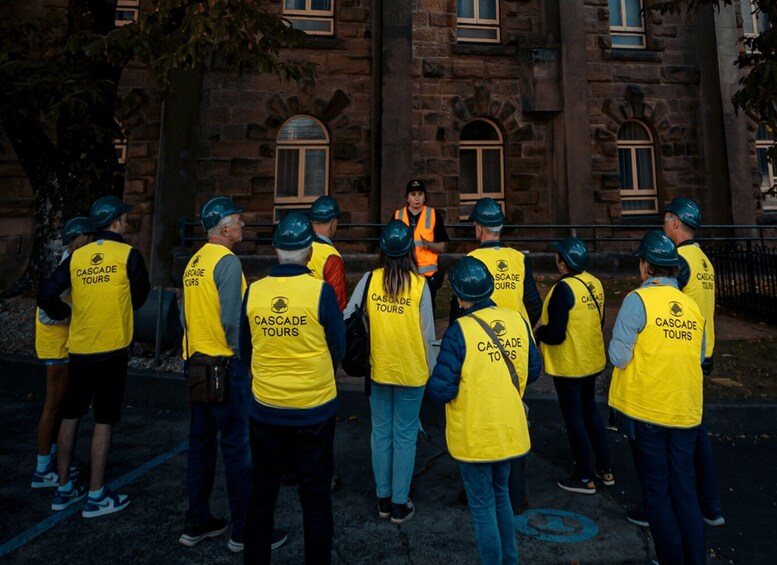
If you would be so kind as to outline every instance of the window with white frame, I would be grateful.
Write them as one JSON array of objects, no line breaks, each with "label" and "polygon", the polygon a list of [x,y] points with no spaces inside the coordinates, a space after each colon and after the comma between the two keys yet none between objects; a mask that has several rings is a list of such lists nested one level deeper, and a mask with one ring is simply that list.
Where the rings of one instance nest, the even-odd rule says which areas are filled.
[{"label": "window with white frame", "polygon": [[740,0],[743,22],[743,31],[745,37],[751,37],[758,36],[769,28],[769,23],[768,16],[760,12],[757,6],[753,0]]},{"label": "window with white frame", "polygon": [[643,0],[609,0],[609,11],[610,31],[613,48],[644,49],[646,45],[646,33],[643,16]]},{"label": "window with white frame", "polygon": [[115,13],[115,26],[120,27],[138,21],[139,7],[140,0],[118,0]]},{"label": "window with white frame", "polygon": [[333,0],[284,0],[283,14],[291,23],[294,28],[301,30],[310,35],[334,35],[334,15]]},{"label": "window with white frame", "polygon": [[475,203],[482,197],[490,197],[496,200],[504,207],[504,184],[503,180],[504,154],[503,138],[500,130],[492,121],[484,119],[476,119],[464,126],[461,133],[459,147],[459,174],[460,214],[461,219],[468,218]]},{"label": "window with white frame", "polygon": [[500,42],[500,25],[499,4],[498,0],[457,0],[457,41],[462,42],[496,43]]},{"label": "window with white frame", "polygon": [[327,131],[320,121],[310,116],[294,116],[281,127],[277,137],[275,202],[277,215],[280,209],[297,209],[306,207],[318,197],[328,193],[330,139]]},{"label": "window with white frame", "polygon": [[631,215],[650,214],[658,212],[658,204],[655,168],[655,154],[653,137],[648,129],[638,121],[627,121],[622,126],[618,134],[617,144],[618,154],[621,203],[622,215]]},{"label": "window with white frame", "polygon": [[774,160],[769,157],[768,152],[775,144],[775,139],[774,132],[765,124],[761,124],[757,130],[756,143],[759,170],[761,178],[762,206],[764,210],[777,210],[777,194],[775,194],[775,165]]}]

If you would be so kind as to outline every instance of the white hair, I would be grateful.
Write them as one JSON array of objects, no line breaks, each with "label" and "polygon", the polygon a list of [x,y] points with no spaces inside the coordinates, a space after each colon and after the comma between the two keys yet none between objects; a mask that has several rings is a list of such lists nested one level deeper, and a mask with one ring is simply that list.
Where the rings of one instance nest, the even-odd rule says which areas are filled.
[{"label": "white hair", "polygon": [[503,225],[493,226],[489,227],[481,225],[481,227],[485,230],[495,235],[499,235],[502,229],[503,229]]},{"label": "white hair", "polygon": [[308,260],[308,254],[310,249],[310,245],[300,250],[286,250],[276,249],[276,251],[280,264],[295,264],[306,265]]},{"label": "white hair", "polygon": [[207,231],[207,237],[213,237],[219,235],[222,226],[230,223],[232,217],[236,214],[231,214],[221,218],[218,223]]}]

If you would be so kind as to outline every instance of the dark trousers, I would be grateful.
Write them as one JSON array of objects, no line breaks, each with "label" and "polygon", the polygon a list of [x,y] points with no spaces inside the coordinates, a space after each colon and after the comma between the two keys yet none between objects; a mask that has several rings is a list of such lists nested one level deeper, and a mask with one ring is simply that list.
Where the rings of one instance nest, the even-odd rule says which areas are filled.
[{"label": "dark trousers", "polygon": [[596,407],[595,396],[595,383],[597,374],[585,377],[575,378],[554,377],[553,381],[558,397],[560,407],[564,420],[568,438],[575,462],[575,476],[580,479],[592,480],[594,469],[591,452],[596,456],[596,468],[600,473],[611,469],[611,454],[607,443],[606,432],[603,421]]},{"label": "dark trousers", "polygon": [[292,427],[269,425],[252,419],[250,423],[250,440],[254,463],[252,490],[246,524],[245,553],[245,564],[265,564],[271,562],[271,546],[276,500],[283,476],[290,469],[296,473],[299,480],[299,493],[302,506],[306,564],[329,564],[331,560],[332,543],[334,526],[330,489],[333,470],[333,448],[335,421],[334,416],[323,422],[308,426]]},{"label": "dark trousers", "polygon": [[526,493],[525,476],[525,456],[510,459],[510,472],[508,482],[508,492],[512,510],[518,510],[522,509],[527,499]]},{"label": "dark trousers", "polygon": [[703,516],[712,519],[719,517],[722,513],[720,496],[716,476],[715,465],[712,453],[712,447],[706,427],[703,423],[697,427],[696,449],[694,459],[697,484],[697,492]]},{"label": "dark trousers", "polygon": [[209,500],[214,484],[217,459],[217,438],[220,442],[232,522],[233,535],[241,535],[244,531],[251,473],[251,456],[248,438],[248,417],[250,386],[247,367],[237,360],[231,360],[227,369],[228,387],[228,400],[223,404],[192,404],[187,465],[187,490],[189,507],[186,513],[187,523],[204,524],[210,517]]},{"label": "dark trousers", "polygon": [[698,433],[696,428],[684,429],[669,428],[635,421],[632,445],[643,494],[643,498],[659,562],[670,564],[702,564],[706,562],[706,551],[702,516],[695,488],[694,459],[696,440]]}]

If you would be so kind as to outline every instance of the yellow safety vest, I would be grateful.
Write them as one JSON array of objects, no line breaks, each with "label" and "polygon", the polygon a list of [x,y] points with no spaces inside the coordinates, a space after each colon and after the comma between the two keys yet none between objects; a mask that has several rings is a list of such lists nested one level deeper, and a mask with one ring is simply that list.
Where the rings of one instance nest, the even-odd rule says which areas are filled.
[{"label": "yellow safety vest", "polygon": [[466,347],[466,355],[462,367],[457,397],[446,404],[446,438],[449,451],[452,457],[460,461],[471,462],[499,461],[523,455],[529,451],[531,444],[522,399],[526,384],[528,371],[529,342],[532,338],[523,317],[515,311],[502,307],[489,307],[477,311],[472,314],[484,321],[493,329],[512,361],[519,379],[520,393],[514,386],[508,369],[500,351],[477,321],[465,315],[456,321],[460,326]]},{"label": "yellow safety vest", "polygon": [[[64,359],[68,358],[68,353],[67,344],[69,333],[69,322],[53,324],[45,324],[40,321],[40,309],[36,307],[35,322],[35,348],[37,357],[42,360],[51,359]],[[69,294],[64,302],[70,303]]]},{"label": "yellow safety vest", "polygon": [[72,255],[70,269],[72,308],[68,350],[75,354],[93,354],[114,351],[127,347],[132,340],[134,324],[130,287],[127,271],[127,261],[132,248],[127,244],[111,240],[97,240],[78,249]]},{"label": "yellow safety vest", "polygon": [[602,286],[598,279],[585,271],[572,277],[566,277],[553,286],[547,296],[543,305],[541,324],[546,325],[549,321],[548,306],[552,296],[559,284],[566,284],[574,295],[574,305],[570,311],[564,341],[559,345],[540,344],[544,370],[548,375],[566,377],[583,377],[602,372],[606,363],[605,350],[601,323],[604,312],[604,294]]},{"label": "yellow safety vest", "polygon": [[[416,261],[419,273],[427,277],[432,276],[438,269],[438,254],[432,250],[424,246],[424,241],[421,236],[427,241],[434,242],[434,229],[436,222],[436,215],[434,209],[424,205],[417,219],[414,231],[414,238]],[[399,220],[410,226],[409,212],[406,212],[407,208],[404,207],[395,211],[394,218]]]},{"label": "yellow safety vest", "polygon": [[624,369],[614,368],[609,395],[610,406],[637,420],[668,427],[687,428],[696,426],[701,423],[703,394],[702,390],[701,351],[705,321],[695,301],[674,287],[665,285],[654,285],[635,290],[642,300],[646,311],[646,325],[637,337],[632,359]]},{"label": "yellow safety vest", "polygon": [[322,243],[314,240],[312,244],[312,255],[310,260],[307,265],[308,269],[310,269],[315,277],[321,280],[324,280],[324,268],[329,257],[333,255],[341,257],[340,253],[336,249],[335,247],[326,243]]},{"label": "yellow safety vest", "polygon": [[308,274],[288,277],[266,277],[251,284],[247,293],[246,314],[251,333],[252,351],[252,390],[255,400],[263,405],[278,408],[308,409],[322,405],[336,398],[334,369],[324,329],[318,318],[320,297],[324,283]]},{"label": "yellow safety vest", "polygon": [[709,259],[697,244],[691,245],[682,245],[677,248],[679,253],[687,262],[690,270],[689,279],[682,291],[696,301],[706,322],[706,344],[705,357],[712,357],[715,343],[715,327],[714,323],[715,307],[715,271]]},{"label": "yellow safety vest", "polygon": [[423,289],[427,281],[421,276],[410,272],[410,287],[395,299],[386,294],[383,287],[384,269],[374,270],[368,290],[366,303],[370,330],[370,349],[371,377],[376,383],[414,387],[424,386],[429,377],[425,344],[422,333],[420,314],[420,305]]},{"label": "yellow safety vest", "polygon": [[[221,259],[228,255],[233,255],[232,251],[223,245],[210,243],[206,243],[189,261],[183,273],[183,298],[185,325],[185,331],[182,343],[183,358],[187,359],[196,353],[212,356],[232,357],[235,353],[229,346],[221,321],[221,310],[218,291],[214,278],[214,270]],[[247,287],[245,278],[242,274],[241,298],[244,294]]]},{"label": "yellow safety vest", "polygon": [[524,318],[529,319],[523,300],[525,272],[525,255],[519,251],[511,248],[499,246],[500,247],[479,247],[468,254],[475,257],[484,263],[494,278],[494,291],[491,298],[497,305],[516,310],[521,313]]}]

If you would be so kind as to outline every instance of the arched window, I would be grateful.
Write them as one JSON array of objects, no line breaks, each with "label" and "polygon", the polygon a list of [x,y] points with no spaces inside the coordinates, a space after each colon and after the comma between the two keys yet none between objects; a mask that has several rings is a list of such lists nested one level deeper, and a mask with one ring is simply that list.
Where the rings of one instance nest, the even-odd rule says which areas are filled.
[{"label": "arched window", "polygon": [[646,45],[646,33],[643,16],[643,0],[609,0],[609,16],[612,47],[617,48],[644,49]]},{"label": "arched window", "polygon": [[651,134],[645,126],[636,121],[628,121],[623,124],[618,134],[617,146],[618,151],[621,205],[623,215],[633,215],[658,213],[656,184],[654,142]]},{"label": "arched window", "polygon": [[476,201],[485,196],[493,198],[504,205],[504,185],[503,178],[504,156],[503,139],[500,130],[493,122],[483,119],[476,119],[465,126],[461,132],[459,148],[459,175],[460,213],[462,218],[469,216],[469,212]]},{"label": "arched window", "polygon": [[775,193],[775,171],[774,160],[770,159],[768,153],[769,149],[775,145],[775,140],[773,131],[765,124],[761,124],[757,130],[756,143],[759,170],[761,178],[762,205],[764,210],[777,210],[777,196]]},{"label": "arched window", "polygon": [[334,15],[333,0],[284,0],[283,14],[291,23],[294,28],[301,30],[310,35],[334,35]]},{"label": "arched window", "polygon": [[457,41],[462,42],[498,43],[500,39],[500,27],[499,4],[498,0],[457,0]]},{"label": "arched window", "polygon": [[330,139],[326,129],[317,119],[307,116],[295,116],[287,121],[280,129],[277,138],[275,200],[276,208],[300,209],[313,202],[317,197],[328,193]]}]

